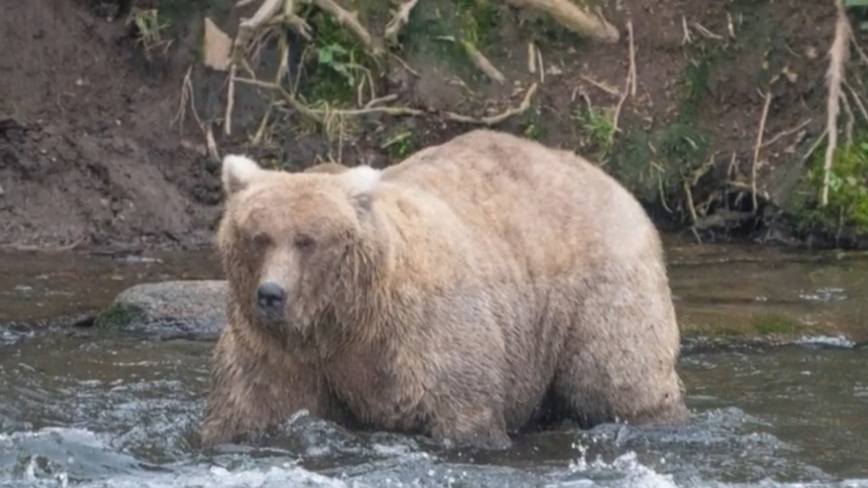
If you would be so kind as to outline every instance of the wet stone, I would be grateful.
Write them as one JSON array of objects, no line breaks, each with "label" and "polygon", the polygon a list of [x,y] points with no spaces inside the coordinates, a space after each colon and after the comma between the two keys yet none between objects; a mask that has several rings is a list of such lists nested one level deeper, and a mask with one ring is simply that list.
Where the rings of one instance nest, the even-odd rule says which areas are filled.
[{"label": "wet stone", "polygon": [[184,280],[142,284],[134,286],[120,293],[112,304],[99,314],[93,324],[99,328],[123,331],[162,339],[183,338],[206,340],[215,340],[225,321],[226,282],[219,280]]}]

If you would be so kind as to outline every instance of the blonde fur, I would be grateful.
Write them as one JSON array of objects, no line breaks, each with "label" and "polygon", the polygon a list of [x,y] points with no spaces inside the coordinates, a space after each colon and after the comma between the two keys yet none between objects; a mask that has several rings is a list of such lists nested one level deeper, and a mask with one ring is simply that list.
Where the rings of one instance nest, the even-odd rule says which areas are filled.
[{"label": "blonde fur", "polygon": [[341,174],[341,178],[349,184],[355,193],[360,194],[367,194],[373,191],[380,180],[381,176],[381,172],[368,166],[364,165],[351,168]]},{"label": "blonde fur", "polygon": [[246,186],[252,180],[258,176],[263,171],[259,165],[249,157],[242,155],[230,155],[224,157],[222,163],[222,180],[224,187],[228,192],[233,193]]},{"label": "blonde fur", "polygon": [[[419,433],[481,447],[501,448],[511,444],[508,435],[550,420],[569,418],[586,427],[617,419],[632,422],[681,422],[688,416],[675,366],[679,352],[679,337],[659,235],[638,202],[616,181],[580,157],[504,133],[478,129],[416,153],[403,162],[375,174],[370,168],[296,174],[232,172],[245,190],[230,191],[217,239],[230,287],[228,320],[214,351],[212,381],[202,431],[204,445],[239,440],[274,427],[300,409],[351,426]],[[280,320],[265,320],[257,313],[255,291],[264,278],[282,285],[288,297]]]}]

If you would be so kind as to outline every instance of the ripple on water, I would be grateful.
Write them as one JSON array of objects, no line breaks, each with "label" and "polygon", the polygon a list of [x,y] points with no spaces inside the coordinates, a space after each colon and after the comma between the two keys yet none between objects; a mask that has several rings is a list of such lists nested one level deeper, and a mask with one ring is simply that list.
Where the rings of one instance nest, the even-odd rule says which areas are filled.
[{"label": "ripple on water", "polygon": [[12,345],[17,343],[34,335],[34,331],[31,328],[23,326],[0,325],[0,347]]}]

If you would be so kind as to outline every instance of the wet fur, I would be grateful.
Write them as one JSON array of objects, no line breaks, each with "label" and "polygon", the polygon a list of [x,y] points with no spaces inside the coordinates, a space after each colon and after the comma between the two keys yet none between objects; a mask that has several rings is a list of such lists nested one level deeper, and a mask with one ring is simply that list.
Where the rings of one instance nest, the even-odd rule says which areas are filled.
[{"label": "wet fur", "polygon": [[[212,380],[201,433],[204,446],[233,441],[277,425],[302,407],[314,415],[355,426],[418,433],[480,447],[502,448],[509,445],[509,436],[543,419],[570,418],[587,427],[617,419],[633,422],[681,422],[687,418],[682,385],[674,367],[679,353],[679,336],[658,232],[634,198],[603,171],[573,154],[499,132],[476,130],[423,150],[387,170],[365,190],[348,173],[292,174],[268,172],[247,179],[230,195],[218,235],[219,247],[230,285],[229,319],[214,350]],[[254,291],[266,268],[271,272],[278,261],[293,298],[287,305],[286,322],[280,326],[259,323],[252,308]],[[332,243],[309,255],[288,248],[292,235],[313,229]],[[287,239],[261,248],[250,248],[250,233],[259,230]],[[232,187],[231,174],[224,174],[224,184]]]}]

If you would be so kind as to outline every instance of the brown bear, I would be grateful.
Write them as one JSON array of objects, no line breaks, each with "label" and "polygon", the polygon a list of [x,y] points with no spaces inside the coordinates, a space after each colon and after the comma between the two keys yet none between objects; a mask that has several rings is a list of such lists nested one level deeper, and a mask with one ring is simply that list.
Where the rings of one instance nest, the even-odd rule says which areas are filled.
[{"label": "brown bear", "polygon": [[315,416],[359,427],[421,434],[467,446],[503,448],[511,444],[509,436],[549,417],[575,420],[582,428],[617,420],[635,423],[680,423],[688,417],[676,364],[679,353],[679,335],[658,231],[634,197],[601,169],[571,153],[496,131],[474,130],[443,144],[424,149],[382,172],[363,165],[337,173],[288,173],[266,170],[244,156],[224,157],[222,180],[228,196],[217,239],[229,285],[228,321],[214,350],[211,388],[201,430],[203,445],[241,441],[246,435],[269,430],[302,408]]}]

